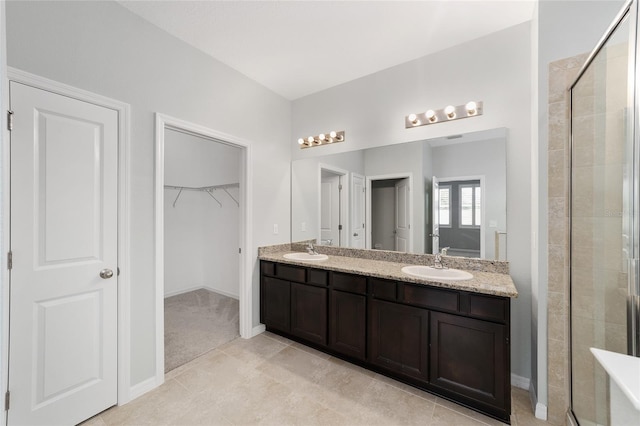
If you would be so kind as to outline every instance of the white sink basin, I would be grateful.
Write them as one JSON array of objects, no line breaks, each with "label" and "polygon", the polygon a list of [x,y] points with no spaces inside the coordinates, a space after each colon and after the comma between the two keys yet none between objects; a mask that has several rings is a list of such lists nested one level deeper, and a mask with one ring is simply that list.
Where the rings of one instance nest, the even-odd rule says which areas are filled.
[{"label": "white sink basin", "polygon": [[406,266],[401,269],[404,273],[417,277],[426,279],[449,280],[468,280],[473,278],[472,274],[465,271],[454,269],[439,269],[428,266],[420,265],[409,265],[411,266]]},{"label": "white sink basin", "polygon": [[327,260],[328,256],[324,254],[311,254],[300,252],[294,253],[288,253],[283,255],[284,258],[292,260],[303,261],[318,261]]}]

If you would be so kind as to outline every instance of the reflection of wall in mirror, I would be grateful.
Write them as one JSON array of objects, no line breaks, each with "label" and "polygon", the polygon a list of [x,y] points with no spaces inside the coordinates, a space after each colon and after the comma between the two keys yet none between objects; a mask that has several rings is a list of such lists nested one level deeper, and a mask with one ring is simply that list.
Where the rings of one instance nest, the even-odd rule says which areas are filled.
[{"label": "reflection of wall in mirror", "polygon": [[[350,152],[316,157],[293,161],[291,167],[291,228],[292,241],[302,241],[312,239],[320,239],[320,204],[321,166],[325,166],[358,173],[364,173],[363,156],[362,150]],[[348,235],[348,221],[342,224],[345,228],[345,235]],[[350,183],[343,180],[343,188],[348,189]],[[346,203],[344,217],[348,217],[348,203]]]},{"label": "reflection of wall in mirror", "polygon": [[485,249],[484,257],[493,259],[495,251],[495,231],[506,231],[506,159],[505,142],[503,138],[433,147],[433,174],[444,180],[449,177],[466,176],[484,176],[485,193],[483,193],[485,210],[483,214]]}]

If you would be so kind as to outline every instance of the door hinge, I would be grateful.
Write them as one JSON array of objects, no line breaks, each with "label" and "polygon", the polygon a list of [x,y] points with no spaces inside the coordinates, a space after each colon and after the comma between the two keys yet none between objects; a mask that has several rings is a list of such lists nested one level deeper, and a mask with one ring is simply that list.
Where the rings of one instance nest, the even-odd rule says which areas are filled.
[{"label": "door hinge", "polygon": [[10,271],[12,268],[12,264],[13,258],[12,251],[9,251],[7,257],[7,266]]},{"label": "door hinge", "polygon": [[338,189],[341,191],[343,188],[342,184],[339,184]]},{"label": "door hinge", "polygon": [[241,250],[243,249],[239,248],[239,254],[243,253],[242,252]]},{"label": "door hinge", "polygon": [[338,230],[342,230],[343,228],[343,227],[340,223],[338,226]]},{"label": "door hinge", "polygon": [[7,127],[9,131],[12,131],[13,129],[13,116],[14,112],[12,110],[8,110],[7,113]]},{"label": "door hinge", "polygon": [[5,411],[8,411],[10,407],[10,391],[7,390],[5,394]]}]

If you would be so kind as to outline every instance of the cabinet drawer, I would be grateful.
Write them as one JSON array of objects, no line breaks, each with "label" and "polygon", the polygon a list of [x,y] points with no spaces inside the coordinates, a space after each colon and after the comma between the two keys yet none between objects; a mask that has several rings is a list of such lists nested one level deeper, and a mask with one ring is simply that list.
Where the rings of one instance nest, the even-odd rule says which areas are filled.
[{"label": "cabinet drawer", "polygon": [[307,280],[308,283],[311,284],[325,286],[328,284],[328,271],[322,270],[312,269],[308,269]]},{"label": "cabinet drawer", "polygon": [[474,317],[503,322],[507,321],[509,313],[509,300],[503,298],[471,294],[469,296],[469,315]]},{"label": "cabinet drawer", "polygon": [[362,276],[353,275],[334,272],[333,275],[333,288],[335,289],[361,294],[366,294],[366,277]]},{"label": "cabinet drawer", "polygon": [[459,293],[454,291],[442,290],[429,287],[404,284],[401,294],[401,301],[405,303],[418,306],[457,312],[459,309]]},{"label": "cabinet drawer", "polygon": [[283,264],[277,264],[276,272],[276,276],[283,279],[293,281],[304,283],[306,282],[306,269],[301,267],[297,267]]},{"label": "cabinet drawer", "polygon": [[397,286],[396,282],[377,278],[369,278],[370,288],[370,292],[374,298],[396,301],[397,297]]},{"label": "cabinet drawer", "polygon": [[271,262],[262,261],[261,264],[261,273],[265,275],[275,276],[275,264]]}]

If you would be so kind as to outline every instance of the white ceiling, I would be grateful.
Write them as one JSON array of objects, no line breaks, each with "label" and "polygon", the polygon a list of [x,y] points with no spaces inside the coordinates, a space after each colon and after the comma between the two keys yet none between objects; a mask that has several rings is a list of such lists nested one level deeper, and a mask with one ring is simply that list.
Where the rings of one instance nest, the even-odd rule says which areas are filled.
[{"label": "white ceiling", "polygon": [[171,34],[224,63],[286,98],[291,100],[439,51],[532,19],[535,0],[484,0],[362,1],[144,1],[117,0],[123,6]]}]

